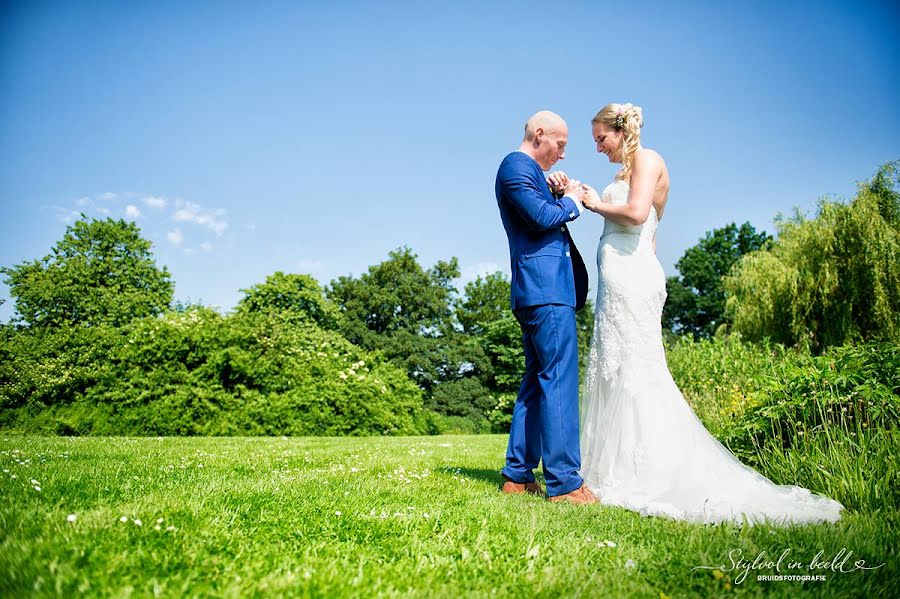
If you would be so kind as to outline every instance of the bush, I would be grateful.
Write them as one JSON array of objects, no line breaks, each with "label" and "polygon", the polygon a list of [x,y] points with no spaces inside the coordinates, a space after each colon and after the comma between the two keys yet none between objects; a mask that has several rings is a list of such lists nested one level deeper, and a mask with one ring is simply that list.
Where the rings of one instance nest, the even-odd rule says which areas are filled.
[{"label": "bush", "polygon": [[667,362],[673,378],[689,404],[708,429],[718,435],[748,408],[764,402],[770,390],[781,381],[792,366],[806,357],[802,352],[767,342],[757,343],[745,343],[738,334],[699,340],[687,335],[667,339]]},{"label": "bush", "polygon": [[469,419],[474,423],[479,423],[494,405],[489,391],[476,379],[470,377],[441,383],[435,387],[426,407],[441,414]]},{"label": "bush", "polygon": [[884,344],[866,345],[834,348],[821,356],[804,360],[785,371],[784,379],[768,387],[766,400],[746,410],[733,424],[725,437],[728,444],[733,450],[752,460],[762,445],[776,443],[782,448],[789,448],[828,428],[839,429],[853,436],[865,430],[892,430],[900,421],[900,345]]},{"label": "bush", "polygon": [[308,275],[296,274],[288,274],[278,271],[267,278],[265,282],[244,290],[245,294],[237,306],[237,311],[242,313],[281,312],[300,321],[312,322],[325,329],[338,330],[341,324],[341,314],[338,306],[326,298],[324,292],[315,279]]},{"label": "bush", "polygon": [[229,434],[352,435],[419,433],[415,416],[422,407],[421,391],[402,372],[377,354],[359,349],[337,334],[279,311],[243,313],[225,317],[208,308],[193,307],[181,312],[168,312],[161,317],[136,320],[121,329],[63,329],[54,332],[22,331],[4,338],[4,350],[17,358],[1,368],[0,406],[15,410],[4,415],[6,425],[27,430],[76,434],[158,435]]},{"label": "bush", "polygon": [[89,327],[63,327],[45,328],[41,327],[18,329],[7,326],[0,335],[0,411],[24,407],[32,414],[56,403],[67,403],[99,382],[116,378],[114,363],[109,359],[113,349],[124,341],[124,336],[120,330],[106,324]]}]

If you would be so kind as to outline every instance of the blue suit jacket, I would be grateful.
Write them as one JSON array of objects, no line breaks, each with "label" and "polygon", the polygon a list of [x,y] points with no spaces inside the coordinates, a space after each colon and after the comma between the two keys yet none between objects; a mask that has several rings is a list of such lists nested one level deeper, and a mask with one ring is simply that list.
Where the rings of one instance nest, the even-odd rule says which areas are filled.
[{"label": "blue suit jacket", "polygon": [[508,237],[511,265],[511,306],[513,310],[535,305],[560,304],[571,306],[577,310],[584,306],[587,294],[588,276],[584,263],[565,225],[579,216],[579,208],[570,197],[557,198],[552,195],[540,166],[526,153],[518,151],[506,156],[499,167],[495,185],[495,192],[503,224]]}]

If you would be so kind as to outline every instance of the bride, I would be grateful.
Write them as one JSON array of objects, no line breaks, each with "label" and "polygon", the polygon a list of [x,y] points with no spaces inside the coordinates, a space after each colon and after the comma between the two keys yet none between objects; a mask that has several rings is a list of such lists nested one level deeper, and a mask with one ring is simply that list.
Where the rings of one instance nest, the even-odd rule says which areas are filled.
[{"label": "bride", "polygon": [[585,184],[584,188],[592,198],[583,205],[604,217],[605,223],[597,253],[599,274],[594,329],[580,407],[582,465],[581,476],[603,504],[621,506],[645,514],[699,522],[750,522],[796,523],[839,520],[842,504],[797,486],[777,485],[741,462],[706,430],[684,399],[667,368],[661,333],[661,314],[666,296],[664,272],[655,254],[656,231],[665,209],[670,182],[665,162],[658,153],[640,146],[641,108],[630,104],[609,104],[592,119],[592,131],[598,151],[622,166],[614,181],[600,193]]}]

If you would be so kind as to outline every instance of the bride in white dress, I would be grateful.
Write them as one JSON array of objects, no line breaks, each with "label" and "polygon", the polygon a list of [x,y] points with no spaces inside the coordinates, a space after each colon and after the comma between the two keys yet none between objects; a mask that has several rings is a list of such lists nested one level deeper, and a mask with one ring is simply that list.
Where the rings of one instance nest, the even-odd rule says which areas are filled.
[{"label": "bride in white dress", "polygon": [[836,501],[795,486],[777,485],[741,462],[705,429],[684,399],[668,371],[662,340],[661,315],[666,296],[664,272],[655,254],[656,231],[666,204],[669,186],[668,170],[660,154],[640,146],[641,108],[628,104],[609,104],[592,121],[597,150],[623,166],[615,180],[599,194],[591,186],[584,186],[592,198],[584,203],[606,219],[597,254],[599,272],[594,330],[581,400],[580,431],[582,466],[580,474],[602,504],[621,506],[644,514],[707,523],[726,521],[757,523],[765,521],[781,524],[839,520],[843,506]]}]

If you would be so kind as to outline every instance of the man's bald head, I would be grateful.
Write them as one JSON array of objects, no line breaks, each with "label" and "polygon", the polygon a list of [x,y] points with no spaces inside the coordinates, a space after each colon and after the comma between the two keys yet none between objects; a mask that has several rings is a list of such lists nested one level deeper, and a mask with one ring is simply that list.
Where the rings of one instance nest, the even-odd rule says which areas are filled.
[{"label": "man's bald head", "polygon": [[543,170],[549,170],[558,160],[563,159],[568,137],[568,129],[564,120],[558,114],[545,110],[535,114],[526,122],[524,139],[519,149],[528,154],[540,165]]},{"label": "man's bald head", "polygon": [[545,134],[554,133],[567,133],[567,125],[561,117],[552,111],[547,110],[543,110],[530,117],[526,123],[525,128],[524,142],[531,142],[534,138],[540,128]]}]

